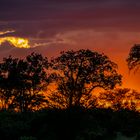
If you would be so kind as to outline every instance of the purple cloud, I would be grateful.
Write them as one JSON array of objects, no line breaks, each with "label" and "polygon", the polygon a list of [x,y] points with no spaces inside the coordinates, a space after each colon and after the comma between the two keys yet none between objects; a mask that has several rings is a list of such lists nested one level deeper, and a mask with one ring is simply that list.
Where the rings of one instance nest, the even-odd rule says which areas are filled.
[{"label": "purple cloud", "polygon": [[11,29],[16,30],[15,36],[39,38],[47,38],[52,37],[58,33],[62,33],[70,30],[93,29],[98,31],[109,30],[139,31],[140,31],[139,25],[140,23],[139,14],[140,16],[140,1],[136,0],[98,0],[100,1],[93,0],[68,0],[70,1],[62,0],[13,0],[0,0],[0,18],[2,22],[6,22],[8,24],[0,25],[0,31],[4,29]]}]

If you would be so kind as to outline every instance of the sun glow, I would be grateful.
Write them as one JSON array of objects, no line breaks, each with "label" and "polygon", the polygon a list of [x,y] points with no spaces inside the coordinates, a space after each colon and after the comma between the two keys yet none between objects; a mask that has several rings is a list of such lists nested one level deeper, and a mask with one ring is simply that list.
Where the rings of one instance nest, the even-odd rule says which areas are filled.
[{"label": "sun glow", "polygon": [[17,37],[3,37],[5,38],[0,38],[0,45],[5,42],[7,41],[13,45],[18,48],[30,48],[29,42],[28,39],[21,38]]}]

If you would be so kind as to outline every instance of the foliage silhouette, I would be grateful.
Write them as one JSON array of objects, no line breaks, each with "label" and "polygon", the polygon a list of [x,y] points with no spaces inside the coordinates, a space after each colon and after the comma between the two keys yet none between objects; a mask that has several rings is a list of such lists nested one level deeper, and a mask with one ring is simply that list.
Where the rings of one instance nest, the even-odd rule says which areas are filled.
[{"label": "foliage silhouette", "polygon": [[103,93],[100,93],[99,99],[100,103],[100,105],[99,106],[104,108],[105,107],[109,107],[113,109],[118,110],[127,109],[135,111],[139,109],[140,99],[140,93],[134,90],[129,89],[127,88],[123,88],[125,89],[117,88],[119,89],[110,90],[112,91],[107,91]]},{"label": "foliage silhouette", "polygon": [[[12,58],[13,57],[5,58],[0,64],[0,100],[2,108],[6,110],[0,110],[0,135],[2,139],[9,140],[33,139],[40,140],[94,140],[112,140],[117,138],[119,134],[128,137],[132,137],[140,140],[140,114],[135,107],[139,105],[140,94],[133,90],[127,89],[114,89],[115,85],[121,84],[121,76],[117,72],[117,65],[106,56],[89,50],[80,50],[78,51],[73,51],[63,52],[59,57],[52,59],[51,63],[40,54],[33,53],[24,59]],[[49,94],[49,104],[46,100],[44,91],[50,82],[55,86],[51,88],[57,91]],[[100,94],[99,98],[92,95],[92,91],[96,88],[100,88],[108,90]],[[44,104],[46,107],[46,103],[54,107],[56,103],[59,108],[44,108]],[[104,108],[106,102],[110,102],[112,108]],[[98,105],[98,101],[104,103],[102,107]],[[127,101],[123,102],[125,98]],[[139,102],[132,102],[136,100]]]},{"label": "foliage silhouette", "polygon": [[38,140],[66,140],[64,139],[72,140],[70,139],[77,140],[83,139],[86,140],[93,140],[91,139],[98,140],[98,139],[105,140],[114,140],[118,132],[128,137],[131,137],[136,136],[138,140],[140,128],[140,116],[139,112],[136,112],[125,109],[125,110],[122,109],[118,111],[115,111],[111,109],[105,109],[95,108],[93,109],[89,109],[83,110],[84,109],[73,110],[72,112],[68,112],[71,110],[60,110],[52,109],[50,110],[48,109],[40,111],[24,113],[6,112],[0,112],[0,136],[6,140],[18,140],[21,138],[35,138]]},{"label": "foliage silhouette", "polygon": [[139,68],[140,64],[140,45],[139,44],[135,44],[131,49],[129,53],[129,55],[127,59],[128,66],[130,70],[134,69],[137,70]]},{"label": "foliage silhouette", "polygon": [[44,101],[45,103],[45,96],[41,93],[46,87],[48,83],[47,78],[47,74],[45,70],[48,66],[48,62],[47,58],[43,58],[42,55],[33,53],[32,54],[27,56],[25,60],[23,59],[12,58],[11,56],[8,58],[4,58],[2,63],[0,65],[0,81],[1,97],[2,107],[6,109],[15,109],[22,112],[31,111],[29,110],[37,109]]},{"label": "foliage silhouette", "polygon": [[56,85],[57,89],[50,95],[49,99],[53,102],[57,104],[57,108],[59,106],[63,108],[71,108],[74,106],[82,106],[87,108],[92,107],[93,107],[96,100],[95,98],[92,98],[92,94],[93,90],[97,88],[108,89],[113,89],[116,85],[120,85],[121,83],[121,77],[122,76],[117,73],[117,65],[109,59],[106,55],[96,52],[89,50],[81,50],[77,51],[72,51],[62,52],[60,56],[56,58],[52,59],[52,70],[55,71],[52,75],[52,80],[53,78],[56,83]]}]

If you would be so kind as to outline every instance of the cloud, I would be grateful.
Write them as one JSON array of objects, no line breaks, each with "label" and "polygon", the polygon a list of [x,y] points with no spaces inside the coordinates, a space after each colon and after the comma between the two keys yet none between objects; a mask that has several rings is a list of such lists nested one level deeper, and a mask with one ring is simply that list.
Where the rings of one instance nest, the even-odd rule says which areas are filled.
[{"label": "cloud", "polygon": [[[87,46],[91,47],[93,43],[97,48],[102,48],[107,47],[109,43],[117,49],[119,48],[119,42],[123,42],[121,37],[131,43],[137,41],[137,43],[139,38],[135,37],[140,31],[140,17],[139,19],[140,11],[140,1],[136,0],[98,0],[100,1],[92,0],[75,0],[28,0],[1,0],[0,3],[0,31],[6,31],[15,30],[16,32],[5,34],[4,33],[4,37],[12,37],[29,38],[30,46],[40,48],[50,48],[50,46],[56,49],[57,48],[52,46],[58,46],[67,46],[72,47],[78,45],[82,47]],[[133,37],[127,39],[123,36],[118,35],[119,31],[123,35],[132,34]],[[125,51],[128,47],[124,47]],[[131,45],[130,43],[126,46]],[[113,41],[115,42],[113,45]]]},{"label": "cloud", "polygon": [[13,50],[15,46],[9,42],[7,41],[6,41],[0,44],[0,52],[2,53],[6,52],[6,53],[12,50],[12,48]]},{"label": "cloud", "polygon": [[5,31],[0,31],[0,36],[2,36],[13,33],[16,31],[14,30],[7,30]]},{"label": "cloud", "polygon": [[[37,52],[50,57],[53,56],[57,56],[59,52],[63,50],[87,48],[98,51],[103,52],[109,56],[113,60],[119,64],[121,73],[128,78],[126,65],[125,60],[131,47],[136,43],[140,43],[140,17],[139,19],[140,11],[140,1],[136,0],[71,0],[0,0],[0,29],[1,33],[0,37],[28,38],[29,44],[32,47],[28,49],[12,47],[3,47],[9,45],[0,46],[0,58],[11,55],[18,57],[23,57],[31,53],[32,51]],[[131,83],[125,80],[125,86],[132,85],[132,78]],[[17,32],[4,33],[3,31],[12,31],[12,30]],[[139,81],[134,83],[134,85],[138,85]]]},{"label": "cloud", "polygon": [[28,39],[17,37],[2,37],[4,38],[0,38],[0,45],[4,43],[4,42],[8,42],[14,46],[18,48],[30,48],[29,42]]},{"label": "cloud", "polygon": [[100,1],[92,0],[80,0],[80,2],[77,0],[65,1],[67,0],[11,0],[0,0],[0,17],[1,21],[8,23],[3,25],[0,24],[0,29],[13,29],[17,31],[12,35],[17,36],[35,38],[47,38],[52,37],[59,33],[63,33],[72,30],[93,29],[97,31],[110,31],[114,30],[114,31],[118,30],[125,31],[133,31],[140,32],[139,24],[140,26],[140,17],[139,19],[140,11],[140,1],[136,0],[98,0]]}]

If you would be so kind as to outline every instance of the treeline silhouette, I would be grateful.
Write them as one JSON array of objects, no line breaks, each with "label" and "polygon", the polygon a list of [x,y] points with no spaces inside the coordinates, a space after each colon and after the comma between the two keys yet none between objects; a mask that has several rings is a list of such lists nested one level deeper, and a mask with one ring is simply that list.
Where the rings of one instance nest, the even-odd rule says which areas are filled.
[{"label": "treeline silhouette", "polygon": [[[117,64],[110,60],[106,55],[94,51],[88,50],[84,50],[61,52],[60,56],[59,56],[50,60],[37,53],[33,53],[29,55],[24,59],[14,58],[11,56],[4,58],[0,65],[0,109],[1,107],[0,116],[0,138],[6,140],[65,140],[63,139],[72,140],[116,140],[120,137],[133,137],[136,139],[140,139],[140,116],[139,112],[140,94],[136,90],[118,88],[118,86],[122,84],[122,76],[117,71]],[[135,45],[130,51],[127,61],[130,70],[137,69],[140,63],[140,49],[139,45]]]}]

